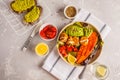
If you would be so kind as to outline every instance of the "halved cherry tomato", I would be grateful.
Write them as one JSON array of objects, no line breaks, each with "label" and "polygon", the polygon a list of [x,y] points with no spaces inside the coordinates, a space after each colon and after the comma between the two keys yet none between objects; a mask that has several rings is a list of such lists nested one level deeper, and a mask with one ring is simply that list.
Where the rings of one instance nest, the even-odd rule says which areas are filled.
[{"label": "halved cherry tomato", "polygon": [[61,46],[59,47],[60,55],[61,53],[63,57],[67,57],[66,47],[65,46]]},{"label": "halved cherry tomato", "polygon": [[73,49],[73,51],[78,52],[78,50],[75,46]]},{"label": "halved cherry tomato", "polygon": [[47,39],[46,34],[45,36],[44,31],[41,31],[40,34],[43,38]]},{"label": "halved cherry tomato", "polygon": [[68,52],[71,52],[73,50],[72,46],[66,46]]},{"label": "halved cherry tomato", "polygon": [[47,25],[47,26],[42,29],[44,30],[41,30],[40,34],[43,38],[47,39],[51,39],[55,37],[56,35],[57,29],[53,26],[51,25]]}]

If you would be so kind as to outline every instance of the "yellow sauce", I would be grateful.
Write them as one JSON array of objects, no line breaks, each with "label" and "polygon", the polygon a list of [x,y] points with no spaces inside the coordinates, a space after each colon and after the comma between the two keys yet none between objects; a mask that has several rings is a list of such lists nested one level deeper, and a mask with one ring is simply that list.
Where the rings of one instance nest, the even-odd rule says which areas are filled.
[{"label": "yellow sauce", "polygon": [[40,56],[44,55],[48,52],[48,48],[49,49],[47,44],[43,43],[39,43],[35,48],[35,50],[36,54]]}]

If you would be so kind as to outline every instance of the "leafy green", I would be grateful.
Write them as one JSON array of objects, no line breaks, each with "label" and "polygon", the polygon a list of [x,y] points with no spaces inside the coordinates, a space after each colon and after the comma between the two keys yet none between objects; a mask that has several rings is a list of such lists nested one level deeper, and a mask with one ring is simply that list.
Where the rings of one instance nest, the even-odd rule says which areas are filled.
[{"label": "leafy green", "polygon": [[81,27],[82,27],[82,24],[80,22],[76,22],[72,25],[77,25]]}]

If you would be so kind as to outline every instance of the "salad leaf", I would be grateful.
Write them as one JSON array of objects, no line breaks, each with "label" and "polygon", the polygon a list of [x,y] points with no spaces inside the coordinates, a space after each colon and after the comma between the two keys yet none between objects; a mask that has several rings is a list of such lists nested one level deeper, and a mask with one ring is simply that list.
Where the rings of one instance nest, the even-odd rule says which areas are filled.
[{"label": "salad leaf", "polygon": [[64,42],[60,41],[58,41],[58,44],[62,46],[63,44],[64,46]]},{"label": "salad leaf", "polygon": [[82,27],[82,24],[79,22],[75,22],[74,25],[78,25],[78,26]]}]

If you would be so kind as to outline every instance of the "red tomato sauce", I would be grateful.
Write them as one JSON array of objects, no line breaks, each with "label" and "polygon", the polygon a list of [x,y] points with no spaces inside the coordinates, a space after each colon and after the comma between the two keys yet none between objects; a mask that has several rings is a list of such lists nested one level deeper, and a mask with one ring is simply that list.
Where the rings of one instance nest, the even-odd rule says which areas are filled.
[{"label": "red tomato sauce", "polygon": [[56,35],[57,30],[54,26],[50,25],[48,25],[44,27],[40,32],[41,33],[39,33],[42,38],[47,39],[51,39],[55,37]]}]

